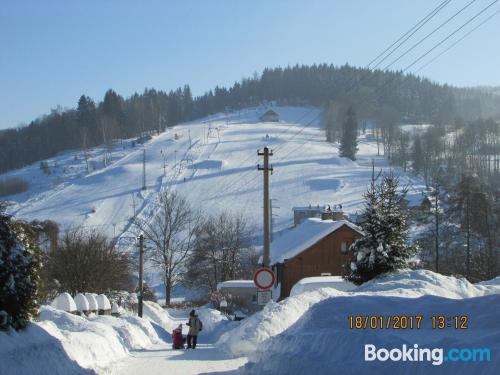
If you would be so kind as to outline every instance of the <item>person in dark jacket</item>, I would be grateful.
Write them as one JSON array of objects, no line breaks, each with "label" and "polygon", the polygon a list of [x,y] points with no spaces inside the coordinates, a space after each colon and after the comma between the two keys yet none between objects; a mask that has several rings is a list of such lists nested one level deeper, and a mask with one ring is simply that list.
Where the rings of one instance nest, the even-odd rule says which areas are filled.
[{"label": "person in dark jacket", "polygon": [[191,348],[195,350],[197,343],[197,338],[199,333],[202,329],[202,324],[197,315],[194,309],[190,313],[189,320],[187,324],[188,327],[189,325],[189,331],[187,337],[187,349]]}]

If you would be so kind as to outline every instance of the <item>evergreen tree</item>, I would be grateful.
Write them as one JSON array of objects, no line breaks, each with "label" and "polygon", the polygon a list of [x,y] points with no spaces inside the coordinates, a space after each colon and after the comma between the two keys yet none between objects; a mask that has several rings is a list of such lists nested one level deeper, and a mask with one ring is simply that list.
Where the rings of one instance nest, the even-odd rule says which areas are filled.
[{"label": "evergreen tree", "polygon": [[346,117],[343,123],[341,142],[339,150],[340,156],[349,158],[354,161],[356,159],[355,155],[358,149],[357,146],[357,134],[358,124],[355,112],[352,107],[349,107],[346,114]]},{"label": "evergreen tree", "polygon": [[11,326],[17,330],[25,327],[31,317],[37,313],[38,305],[37,298],[40,279],[39,274],[41,265],[39,249],[34,244],[27,226],[23,224],[14,222],[0,210],[0,324],[0,328],[5,329]]},{"label": "evergreen tree", "polygon": [[391,173],[382,177],[381,183],[377,185],[373,178],[369,189],[365,194],[366,201],[363,216],[364,220],[362,226],[365,236],[353,243],[350,250],[353,254],[350,265],[350,272],[346,278],[359,285],[381,274],[398,270],[405,267],[409,258],[415,249],[408,245],[408,228],[406,214],[401,207],[406,191],[399,192],[399,182],[397,177]]}]

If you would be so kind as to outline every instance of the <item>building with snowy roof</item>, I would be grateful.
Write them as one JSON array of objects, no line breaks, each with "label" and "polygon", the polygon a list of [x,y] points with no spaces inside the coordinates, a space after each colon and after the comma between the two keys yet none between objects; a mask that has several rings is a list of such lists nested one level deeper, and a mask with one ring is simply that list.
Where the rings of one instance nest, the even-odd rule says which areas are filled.
[{"label": "building with snowy roof", "polygon": [[307,277],[320,276],[341,276],[345,274],[344,265],[351,259],[348,250],[352,243],[363,236],[362,230],[357,226],[346,220],[330,220],[327,215],[322,218],[311,218],[285,233],[271,243],[270,254],[272,267],[276,275],[276,282],[273,299],[282,299],[288,297],[293,286],[300,280]]},{"label": "building with snowy roof", "polygon": [[280,118],[279,119],[279,114],[272,110],[269,110],[264,113],[264,114],[260,116],[260,120],[263,122],[279,122]]}]

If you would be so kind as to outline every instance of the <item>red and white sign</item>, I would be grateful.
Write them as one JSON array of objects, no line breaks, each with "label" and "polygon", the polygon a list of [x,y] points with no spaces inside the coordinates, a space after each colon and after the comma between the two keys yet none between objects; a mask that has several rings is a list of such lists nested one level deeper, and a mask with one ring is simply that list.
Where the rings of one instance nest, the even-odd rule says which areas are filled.
[{"label": "red and white sign", "polygon": [[260,268],[258,269],[257,269],[254,275],[253,280],[256,286],[260,289],[268,289],[272,287],[274,285],[276,278],[274,273],[271,269],[267,268]]}]

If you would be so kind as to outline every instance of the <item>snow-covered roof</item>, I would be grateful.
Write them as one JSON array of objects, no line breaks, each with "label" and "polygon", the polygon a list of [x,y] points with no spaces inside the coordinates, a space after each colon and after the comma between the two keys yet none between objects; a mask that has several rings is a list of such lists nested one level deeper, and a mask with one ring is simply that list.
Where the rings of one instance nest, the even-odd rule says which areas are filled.
[{"label": "snow-covered roof", "polygon": [[221,289],[222,288],[256,288],[256,286],[253,281],[254,280],[229,280],[217,284],[217,290]]},{"label": "snow-covered roof", "polygon": [[339,229],[343,226],[347,226],[350,228],[363,235],[362,230],[357,226],[346,220],[322,220],[318,218],[311,218],[306,220],[302,223],[284,234],[271,243],[270,254],[271,260],[271,264],[280,263],[295,256],[313,245],[331,233]]},{"label": "snow-covered roof", "polygon": [[77,308],[75,302],[72,297],[69,293],[62,293],[56,297],[52,302],[51,305],[53,308],[69,312],[73,312],[77,310]]},{"label": "snow-covered roof", "polygon": [[81,312],[87,311],[90,309],[89,306],[89,302],[87,298],[81,293],[77,293],[74,299],[78,311]]},{"label": "snow-covered roof", "polygon": [[111,305],[108,299],[105,294],[101,294],[96,297],[99,310],[109,310],[111,309]]}]

